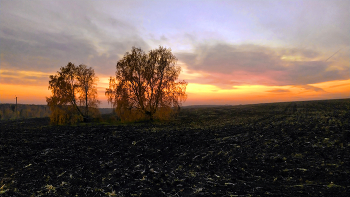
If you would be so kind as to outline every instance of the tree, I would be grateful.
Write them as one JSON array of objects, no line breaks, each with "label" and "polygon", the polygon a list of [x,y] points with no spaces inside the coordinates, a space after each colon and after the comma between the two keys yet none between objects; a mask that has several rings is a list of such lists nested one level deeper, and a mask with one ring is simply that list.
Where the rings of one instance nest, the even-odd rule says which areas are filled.
[{"label": "tree", "polygon": [[[117,62],[116,69],[117,69],[115,78],[111,77],[109,83],[109,88],[107,88],[105,94],[108,98],[108,102],[113,104],[122,120],[128,120],[132,116],[137,117],[137,119],[142,118],[141,116],[146,116],[151,120],[158,115],[158,117],[168,115],[172,112],[176,112],[180,105],[185,101],[187,96],[185,92],[186,90],[187,82],[183,81],[176,82],[181,71],[181,67],[175,66],[177,59],[171,52],[171,50],[160,46],[158,49],[152,50],[147,54],[139,48],[133,47],[131,53],[127,52],[121,60]],[[161,115],[158,113],[166,113]]]},{"label": "tree", "polygon": [[80,120],[87,120],[89,117],[89,111],[94,111],[96,114],[99,102],[97,99],[97,92],[96,83],[98,79],[95,75],[94,70],[90,67],[89,69],[84,65],[75,66],[73,63],[69,62],[66,67],[61,67],[56,75],[50,75],[49,88],[53,95],[46,98],[47,102],[50,107],[51,111],[51,117],[50,115],[51,122],[56,123],[62,124],[67,123],[74,123]]},{"label": "tree", "polygon": [[89,117],[89,107],[97,108],[99,103],[97,99],[97,90],[95,86],[98,79],[95,75],[94,71],[91,67],[87,69],[86,65],[79,65],[79,67],[77,67],[77,77],[80,94],[79,97],[80,105],[85,105],[85,117]]}]

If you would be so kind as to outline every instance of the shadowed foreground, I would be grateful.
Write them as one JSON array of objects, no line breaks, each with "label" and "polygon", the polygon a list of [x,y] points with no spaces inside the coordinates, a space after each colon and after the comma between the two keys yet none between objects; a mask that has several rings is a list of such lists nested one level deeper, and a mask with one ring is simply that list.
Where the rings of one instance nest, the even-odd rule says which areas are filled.
[{"label": "shadowed foreground", "polygon": [[345,196],[350,194],[350,136],[349,115],[350,99],[339,100],[300,102],[220,107],[183,109],[177,120],[165,123],[139,123],[123,125],[100,125],[96,124],[75,126],[48,126],[49,119],[33,119],[1,122],[0,149],[0,193],[4,196],[126,196],[199,196],[263,195],[286,196],[304,195],[315,196]]}]

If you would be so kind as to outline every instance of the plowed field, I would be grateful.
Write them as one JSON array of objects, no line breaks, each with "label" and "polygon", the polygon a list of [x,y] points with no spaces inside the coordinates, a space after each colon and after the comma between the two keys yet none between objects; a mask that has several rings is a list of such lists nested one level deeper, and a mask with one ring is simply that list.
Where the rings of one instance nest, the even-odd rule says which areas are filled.
[{"label": "plowed field", "polygon": [[350,196],[350,99],[338,100],[283,103],[203,108],[184,108],[176,119],[168,122],[121,124],[106,124],[96,123],[71,126],[59,126],[49,125],[49,118],[34,119],[0,122],[0,196],[7,196],[220,196],[302,196]]}]

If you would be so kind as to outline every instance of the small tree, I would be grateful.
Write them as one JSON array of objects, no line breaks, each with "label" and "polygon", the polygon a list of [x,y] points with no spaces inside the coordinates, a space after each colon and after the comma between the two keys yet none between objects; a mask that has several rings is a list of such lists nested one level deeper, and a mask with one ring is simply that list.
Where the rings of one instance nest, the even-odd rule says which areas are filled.
[{"label": "small tree", "polygon": [[94,71],[91,67],[87,69],[86,65],[79,65],[77,68],[77,75],[76,73],[79,89],[78,88],[79,94],[79,101],[81,106],[85,106],[84,114],[85,118],[89,116],[89,107],[92,108],[96,109],[97,108],[99,103],[100,103],[97,99],[97,93],[96,82],[98,79],[95,75]]},{"label": "small tree", "polygon": [[89,116],[89,111],[95,109],[99,103],[97,99],[97,93],[96,82],[98,79],[95,75],[94,70],[90,67],[89,69],[84,65],[75,66],[73,63],[69,62],[66,67],[61,67],[56,75],[50,75],[49,88],[53,95],[46,98],[47,102],[50,107],[52,113],[50,117],[51,122],[60,124],[69,123],[76,123],[77,121],[86,120]]},{"label": "small tree", "polygon": [[[171,53],[171,49],[167,49],[160,46],[158,49],[152,50],[147,54],[145,52],[138,48],[133,47],[131,53],[127,52],[121,60],[116,64],[116,78],[111,77],[109,83],[109,88],[107,88],[105,93],[108,98],[108,102],[113,104],[122,120],[129,120],[133,117],[142,118],[141,115],[148,117],[151,121],[155,117],[167,117],[168,114],[176,111],[181,104],[185,101],[187,96],[185,92],[186,90],[187,82],[183,81],[176,81],[181,71],[181,67],[175,65],[177,60],[175,56]],[[165,114],[157,116],[157,113],[165,113]]]}]

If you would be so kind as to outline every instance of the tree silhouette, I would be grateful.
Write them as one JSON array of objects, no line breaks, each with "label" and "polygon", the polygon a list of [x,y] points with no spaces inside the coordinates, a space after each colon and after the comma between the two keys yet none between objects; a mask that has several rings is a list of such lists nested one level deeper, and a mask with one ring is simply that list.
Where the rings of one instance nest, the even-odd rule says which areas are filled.
[{"label": "tree silhouette", "polygon": [[167,49],[161,46],[157,49],[152,50],[147,54],[139,48],[133,47],[131,53],[127,52],[121,60],[117,63],[116,68],[117,69],[115,78],[111,77],[109,83],[109,88],[107,88],[105,94],[108,98],[108,102],[113,104],[114,107],[116,107],[116,111],[122,120],[139,119],[145,116],[152,120],[156,116],[158,118],[163,117],[168,117],[169,114],[176,111],[181,104],[185,101],[187,96],[185,92],[186,90],[187,82],[183,81],[176,81],[181,71],[181,67],[175,65],[177,60],[175,56],[171,53],[171,49]]},{"label": "tree silhouette", "polygon": [[96,82],[98,79],[95,75],[94,70],[90,67],[89,69],[84,65],[75,66],[73,63],[69,62],[66,67],[61,67],[56,75],[50,75],[49,88],[53,95],[46,98],[47,103],[50,107],[52,113],[50,117],[52,123],[58,123],[62,124],[67,123],[74,123],[80,120],[87,120],[89,117],[89,111],[94,111],[95,115],[97,112],[97,107],[99,103],[97,99],[97,93]]}]

